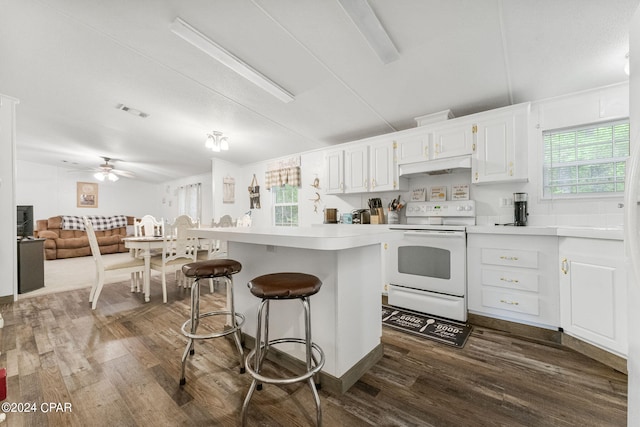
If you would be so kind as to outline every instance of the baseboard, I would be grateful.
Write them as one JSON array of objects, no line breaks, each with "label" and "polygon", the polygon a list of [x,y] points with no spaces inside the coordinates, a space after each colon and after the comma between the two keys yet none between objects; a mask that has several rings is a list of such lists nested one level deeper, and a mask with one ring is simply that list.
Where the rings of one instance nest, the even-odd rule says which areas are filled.
[{"label": "baseboard", "polygon": [[469,313],[468,318],[468,322],[475,325],[506,332],[525,337],[535,339],[546,341],[562,345],[571,349],[603,364],[621,373],[627,374],[627,361],[626,359],[562,332],[488,317]]}]

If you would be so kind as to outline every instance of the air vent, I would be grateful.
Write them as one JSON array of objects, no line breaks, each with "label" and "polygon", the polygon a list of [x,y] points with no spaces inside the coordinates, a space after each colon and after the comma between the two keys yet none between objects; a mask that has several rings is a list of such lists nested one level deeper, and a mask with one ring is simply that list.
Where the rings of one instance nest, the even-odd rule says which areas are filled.
[{"label": "air vent", "polygon": [[136,109],[131,108],[123,104],[119,104],[115,107],[118,109],[127,112],[131,114],[142,118],[146,118],[149,117],[149,114]]}]

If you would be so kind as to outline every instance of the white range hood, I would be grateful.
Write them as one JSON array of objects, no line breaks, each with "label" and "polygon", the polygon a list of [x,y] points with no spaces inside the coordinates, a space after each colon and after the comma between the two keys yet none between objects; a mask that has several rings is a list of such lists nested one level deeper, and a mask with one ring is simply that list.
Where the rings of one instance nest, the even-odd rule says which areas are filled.
[{"label": "white range hood", "polygon": [[439,159],[430,160],[412,163],[403,164],[399,165],[399,175],[402,177],[408,177],[425,174],[429,175],[444,174],[453,172],[454,170],[471,168],[471,155],[461,156]]}]

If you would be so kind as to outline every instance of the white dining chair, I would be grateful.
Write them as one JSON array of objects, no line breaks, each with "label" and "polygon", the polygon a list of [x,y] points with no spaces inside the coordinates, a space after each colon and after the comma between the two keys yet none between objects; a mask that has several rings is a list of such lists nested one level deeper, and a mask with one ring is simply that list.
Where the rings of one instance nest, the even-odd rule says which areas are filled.
[{"label": "white dining chair", "polygon": [[86,232],[90,245],[92,256],[94,260],[96,268],[95,278],[90,292],[89,301],[92,305],[92,309],[96,309],[97,303],[104,284],[105,276],[107,272],[114,271],[122,273],[127,272],[131,273],[131,289],[139,288],[138,281],[145,268],[144,260],[133,256],[123,260],[121,257],[118,261],[110,262],[105,262],[100,251],[93,225],[87,217],[83,217]]},{"label": "white dining chair", "polygon": [[144,215],[140,220],[134,222],[134,233],[136,237],[141,236],[151,237],[152,236],[164,236],[164,219],[157,220],[151,215]]},{"label": "white dining chair", "polygon": [[187,235],[187,230],[196,226],[187,215],[182,215],[177,217],[173,224],[169,225],[167,230],[165,230],[163,250],[162,255],[151,256],[150,265],[151,269],[161,272],[162,278],[163,302],[167,303],[166,273],[171,272],[175,272],[178,283],[182,280],[180,271],[183,265],[196,261],[197,247],[198,239]]}]

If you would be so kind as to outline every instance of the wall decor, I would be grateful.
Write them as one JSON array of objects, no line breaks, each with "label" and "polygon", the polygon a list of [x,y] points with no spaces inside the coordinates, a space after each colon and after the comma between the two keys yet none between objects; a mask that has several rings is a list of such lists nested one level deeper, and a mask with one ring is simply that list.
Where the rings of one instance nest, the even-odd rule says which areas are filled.
[{"label": "wall decor", "polygon": [[98,183],[81,182],[77,182],[77,208],[98,208]]},{"label": "wall decor", "polygon": [[256,175],[254,174],[250,185],[248,188],[250,200],[250,209],[261,209],[260,202],[260,188],[257,181]]},{"label": "wall decor", "polygon": [[232,177],[223,177],[223,203],[231,204],[235,203],[235,179]]},{"label": "wall decor", "polygon": [[412,190],[411,199],[411,201],[426,201],[426,189],[424,188],[417,188]]}]

